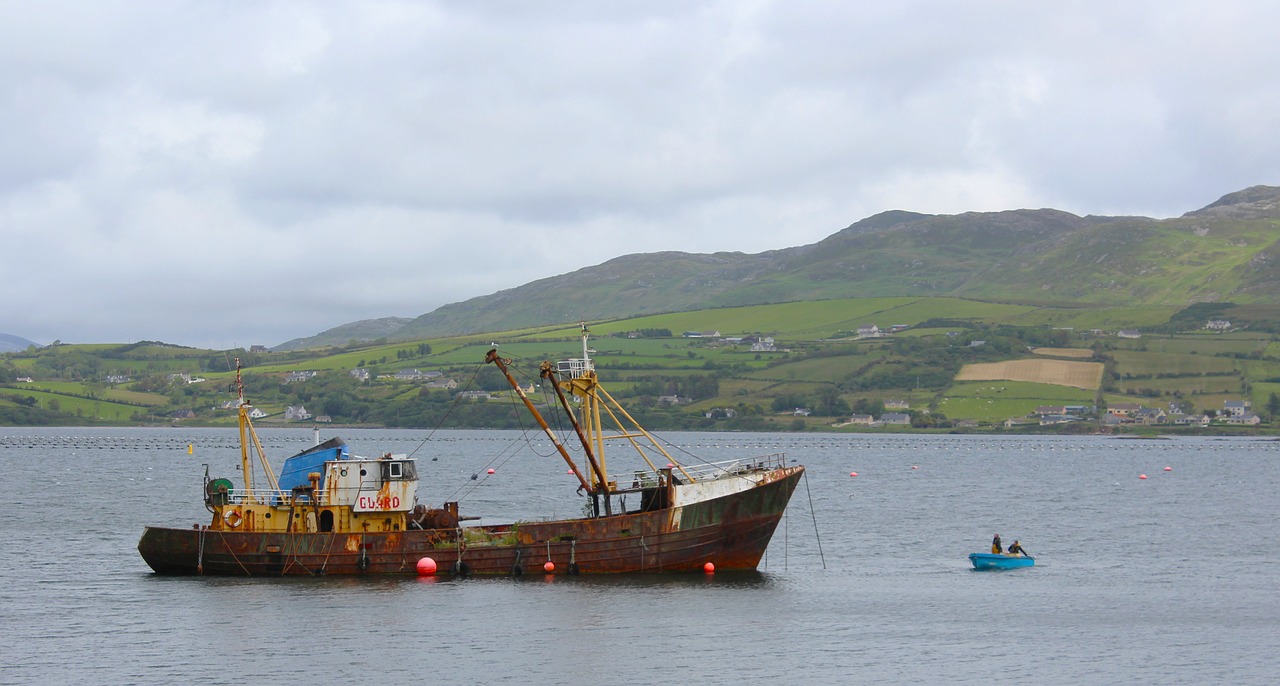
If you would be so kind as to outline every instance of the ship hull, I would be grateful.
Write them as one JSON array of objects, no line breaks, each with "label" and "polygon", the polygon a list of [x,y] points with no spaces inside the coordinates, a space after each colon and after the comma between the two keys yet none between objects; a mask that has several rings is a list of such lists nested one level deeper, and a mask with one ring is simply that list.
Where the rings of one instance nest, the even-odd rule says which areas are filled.
[{"label": "ship hull", "polygon": [[157,574],[240,576],[363,575],[416,574],[419,559],[430,556],[442,575],[517,575],[544,572],[544,564],[551,561],[557,574],[700,572],[709,561],[718,571],[755,570],[804,470],[802,466],[781,467],[749,489],[676,507],[607,517],[444,529],[354,533],[285,533],[224,531],[205,527],[189,529],[147,527],[137,547],[145,561]]}]

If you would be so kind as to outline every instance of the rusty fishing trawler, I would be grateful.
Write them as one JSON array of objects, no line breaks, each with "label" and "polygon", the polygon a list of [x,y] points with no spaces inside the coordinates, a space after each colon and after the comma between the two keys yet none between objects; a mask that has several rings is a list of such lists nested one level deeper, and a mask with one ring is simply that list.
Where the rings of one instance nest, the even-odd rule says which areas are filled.
[{"label": "rusty fishing trawler", "polygon": [[[421,559],[430,557],[440,575],[512,575],[549,570],[567,574],[696,572],[711,563],[717,571],[755,570],[805,468],[778,455],[682,466],[599,385],[582,326],[582,358],[541,364],[540,375],[571,423],[585,463],[579,466],[514,378],[506,361],[491,349],[484,360],[498,367],[561,455],[587,501],[582,518],[471,526],[456,501],[429,508],[417,502],[417,462],[408,456],[386,454],[377,458],[354,457],[340,438],[333,438],[288,458],[275,476],[251,423],[238,370],[242,486],[204,474],[204,497],[212,522],[190,528],[146,527],[137,549],[155,573],[167,575],[267,576],[416,574]],[[606,446],[634,447],[642,466],[615,477],[606,472]],[[252,445],[268,484],[254,484],[249,451]]]}]

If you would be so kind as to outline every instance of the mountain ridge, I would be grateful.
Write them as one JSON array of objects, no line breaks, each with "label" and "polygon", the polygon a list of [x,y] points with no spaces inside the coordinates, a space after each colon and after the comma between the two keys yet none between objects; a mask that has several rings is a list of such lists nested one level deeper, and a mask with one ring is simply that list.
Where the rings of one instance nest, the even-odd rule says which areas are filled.
[{"label": "mountain ridge", "polygon": [[39,344],[29,340],[12,334],[0,333],[0,353],[7,352],[17,352],[25,350],[31,346],[39,347]]},{"label": "mountain ridge", "polygon": [[1100,303],[1122,298],[1138,305],[1180,305],[1231,298],[1246,301],[1280,297],[1280,277],[1273,269],[1280,257],[1280,187],[1255,186],[1224,195],[1212,203],[1176,218],[1085,216],[1050,208],[937,215],[890,209],[860,220],[815,243],[752,254],[737,252],[691,253],[676,251],[630,254],[498,292],[442,306],[410,320],[385,318],[347,324],[275,347],[284,350],[385,338],[406,340],[697,309],[847,297],[948,295],[979,299],[1045,299]]}]

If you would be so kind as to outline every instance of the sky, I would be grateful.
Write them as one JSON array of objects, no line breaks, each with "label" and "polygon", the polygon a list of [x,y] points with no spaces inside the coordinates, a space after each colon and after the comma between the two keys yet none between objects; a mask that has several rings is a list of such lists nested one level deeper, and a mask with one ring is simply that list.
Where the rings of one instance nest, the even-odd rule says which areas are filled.
[{"label": "sky", "polygon": [[813,243],[863,218],[891,209],[944,214],[1047,206],[1083,215],[1177,216],[1251,185],[1280,185],[1280,3],[1260,0],[1079,2],[939,1],[508,2],[35,1],[0,0],[0,331],[41,343],[126,343],[147,340],[218,349],[276,344],[360,319],[419,316],[438,307],[637,252],[753,252]]}]

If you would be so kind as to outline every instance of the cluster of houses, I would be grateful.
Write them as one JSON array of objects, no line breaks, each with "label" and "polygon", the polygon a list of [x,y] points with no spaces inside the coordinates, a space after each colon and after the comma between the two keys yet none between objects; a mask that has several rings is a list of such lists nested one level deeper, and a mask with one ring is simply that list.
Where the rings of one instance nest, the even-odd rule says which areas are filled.
[{"label": "cluster of houses", "polygon": [[906,330],[911,327],[904,324],[895,324],[886,329],[879,328],[877,324],[860,325],[855,333],[858,339],[878,338]]},{"label": "cluster of houses", "polygon": [[686,331],[681,334],[683,338],[698,339],[713,339],[717,341],[734,345],[750,345],[750,352],[787,352],[777,347],[775,339],[769,336],[756,336],[752,335],[737,337],[722,337],[718,329],[708,331]]},{"label": "cluster of houses", "polygon": [[909,407],[909,402],[904,400],[889,400],[884,402],[885,412],[878,418],[868,414],[853,414],[845,425],[852,425],[873,427],[882,426],[910,426],[911,418],[907,411]]},{"label": "cluster of houses", "polygon": [[[287,406],[282,416],[285,421],[300,421],[313,420],[318,423],[328,423],[332,421],[331,417],[327,415],[313,416],[303,405],[291,406]],[[270,414],[259,408],[249,405],[247,414],[250,419],[256,420],[271,416]],[[216,411],[233,411],[238,409],[239,400],[229,400],[213,408]],[[194,418],[195,414],[190,410],[182,410],[172,414],[173,419],[185,419]]]},{"label": "cluster of houses", "polygon": [[[1161,425],[1206,427],[1213,423],[1229,425],[1255,426],[1261,423],[1261,418],[1252,412],[1250,400],[1229,400],[1224,402],[1224,408],[1213,417],[1203,413],[1186,413],[1175,403],[1169,409],[1151,408],[1135,403],[1114,403],[1107,407],[1106,412],[1097,418],[1103,427],[1116,427],[1128,425]],[[1030,416],[1029,421],[1035,421],[1041,426],[1045,426],[1072,423],[1097,414],[1097,409],[1091,406],[1075,405],[1058,406],[1039,406]],[[1006,426],[1028,423],[1028,419],[1016,418],[1005,421]]]}]

